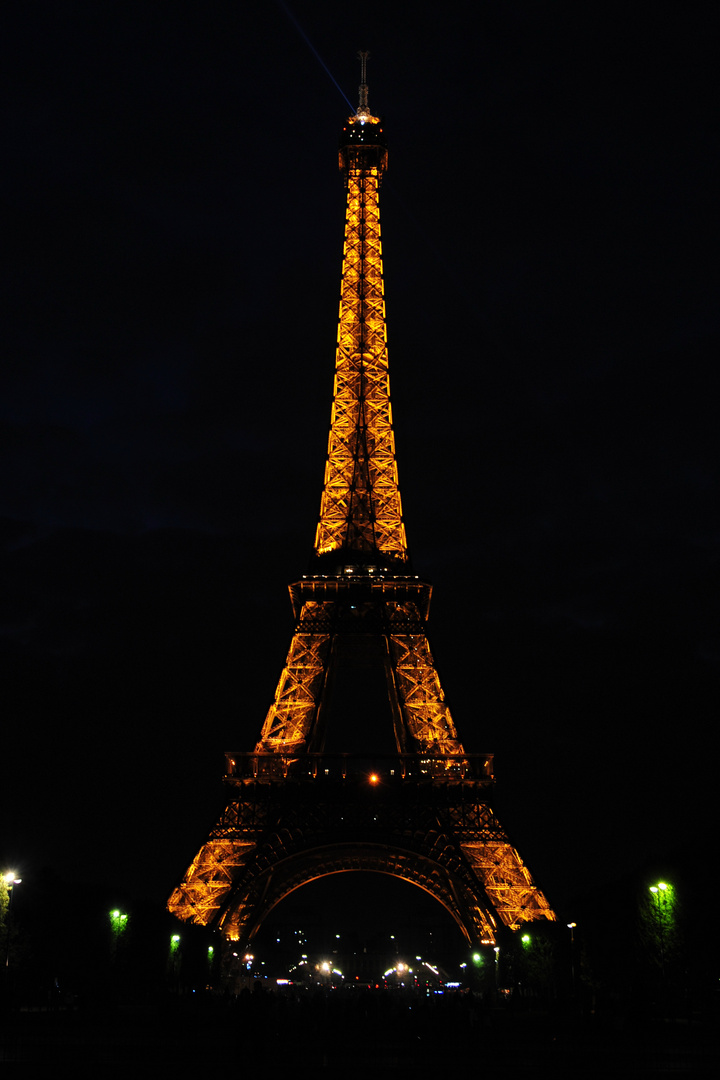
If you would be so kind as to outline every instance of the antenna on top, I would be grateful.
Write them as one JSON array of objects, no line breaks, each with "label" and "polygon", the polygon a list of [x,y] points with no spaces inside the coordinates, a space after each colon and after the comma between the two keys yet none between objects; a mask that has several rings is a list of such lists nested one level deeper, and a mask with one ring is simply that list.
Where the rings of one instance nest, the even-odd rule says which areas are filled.
[{"label": "antenna on top", "polygon": [[359,104],[357,112],[359,116],[369,115],[368,98],[368,87],[366,81],[366,62],[369,55],[368,51],[359,51],[357,54],[361,62],[361,83],[359,87]]}]

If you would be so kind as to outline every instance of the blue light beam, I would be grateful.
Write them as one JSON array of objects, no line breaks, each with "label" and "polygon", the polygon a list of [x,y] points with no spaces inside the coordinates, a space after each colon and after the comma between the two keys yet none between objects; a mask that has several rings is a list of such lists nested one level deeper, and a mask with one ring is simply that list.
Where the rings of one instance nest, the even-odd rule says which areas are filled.
[{"label": "blue light beam", "polygon": [[294,26],[337,89],[347,103],[353,114],[355,114],[356,109],[350,101],[329,69],[307,35],[300,24],[283,0],[276,0]]}]

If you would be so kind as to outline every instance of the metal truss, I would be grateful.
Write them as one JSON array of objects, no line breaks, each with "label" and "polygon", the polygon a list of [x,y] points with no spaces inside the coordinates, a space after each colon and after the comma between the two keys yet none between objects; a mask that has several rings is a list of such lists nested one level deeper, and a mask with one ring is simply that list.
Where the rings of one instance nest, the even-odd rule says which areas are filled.
[{"label": "metal truss", "polygon": [[555,918],[487,802],[487,781],[444,782],[408,780],[397,768],[394,780],[387,770],[379,787],[372,787],[365,772],[354,773],[346,769],[344,782],[325,781],[325,769],[314,770],[315,780],[297,782],[290,774],[282,785],[238,780],[234,797],[168,905],[177,916],[206,925],[213,921],[229,939],[246,945],[275,905],[300,885],[331,873],[370,870],[399,877],[426,890],[452,915],[468,942],[494,941],[500,922],[514,930],[528,920]]},{"label": "metal truss", "polygon": [[393,682],[392,687],[397,697],[404,720],[400,750],[416,749],[437,754],[459,754],[463,752],[440,682],[429,645],[414,603],[388,605],[391,628],[400,628],[405,621],[415,632],[391,632],[388,636]]},{"label": "metal truss", "polygon": [[181,884],[175,889],[168,902],[168,909],[179,918],[202,925],[209,925],[216,920],[226,897],[250,855],[256,847],[267,818],[267,807],[257,800],[247,803],[231,800],[188,869]]},{"label": "metal truss", "polygon": [[319,629],[328,619],[326,611],[327,606],[311,600],[303,605],[300,622],[292,638],[285,666],[282,671],[273,702],[265,719],[257,749],[283,752],[307,749],[309,739],[315,723],[327,676],[331,637],[329,632]]},{"label": "metal truss", "polygon": [[[441,685],[424,628],[424,621],[414,597],[403,602],[386,602],[383,597],[384,576],[376,574],[372,580],[354,574],[351,591],[343,599],[328,602],[306,601],[302,606],[300,619],[292,638],[288,655],[256,749],[284,753],[305,750],[322,751],[322,735],[317,722],[336,655],[331,643],[338,634],[363,632],[383,637],[388,692],[395,723],[397,752],[417,751],[452,755],[463,752]],[[390,587],[393,596],[402,597],[402,589],[395,577]],[[334,580],[326,578],[323,590],[331,591]]]},{"label": "metal truss", "polygon": [[333,551],[376,552],[407,562],[407,548],[398,483],[389,386],[378,191],[381,167],[347,169],[347,209],[333,406],[323,493],[315,543],[317,555]]},{"label": "metal truss", "polygon": [[505,924],[514,930],[519,928],[523,922],[541,918],[554,920],[554,915],[547,900],[535,884],[529,871],[524,865],[516,850],[507,841],[479,841],[461,843],[461,847],[471,864],[495,910]]}]

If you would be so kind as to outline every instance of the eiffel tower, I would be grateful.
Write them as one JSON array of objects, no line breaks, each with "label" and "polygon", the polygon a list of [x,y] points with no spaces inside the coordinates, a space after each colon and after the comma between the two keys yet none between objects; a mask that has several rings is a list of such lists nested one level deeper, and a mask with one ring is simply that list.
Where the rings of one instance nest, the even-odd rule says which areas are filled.
[{"label": "eiffel tower", "polygon": [[339,162],[348,191],[333,405],[320,514],[309,572],[289,587],[296,624],[285,665],[254,752],[226,754],[227,804],[167,905],[182,920],[217,928],[226,940],[247,945],[271,910],[292,891],[322,876],[358,870],[379,872],[401,878],[429,892],[451,914],[470,945],[495,941],[500,924],[516,930],[525,921],[556,918],[491,808],[493,755],[465,753],[445,698],[425,632],[432,588],[412,573],[402,515],[390,405],[378,191],[388,162],[382,122],[369,111],[365,53],[361,53],[361,80],[358,112],[347,120],[340,139]]}]

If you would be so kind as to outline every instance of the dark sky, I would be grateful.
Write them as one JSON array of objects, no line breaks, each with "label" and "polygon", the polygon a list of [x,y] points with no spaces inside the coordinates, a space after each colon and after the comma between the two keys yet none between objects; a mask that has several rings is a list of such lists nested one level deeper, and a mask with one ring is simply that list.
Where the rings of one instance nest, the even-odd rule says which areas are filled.
[{"label": "dark sky", "polygon": [[368,48],[371,107],[384,116],[391,157],[382,202],[388,333],[400,479],[414,569],[435,583],[430,639],[465,747],[495,753],[500,818],[553,903],[560,908],[597,884],[704,845],[711,822],[720,638],[718,611],[717,116],[714,5],[512,2],[393,5],[307,2],[242,4],[68,3],[16,7],[5,28],[3,203],[7,225],[1,412],[3,759],[0,859],[31,879],[46,863],[81,881],[109,881],[160,898],[174,886],[216,814],[225,749],[253,749],[293,630],[286,585],[306,569],[319,503],[331,399],[344,210],[336,147],[341,124],[357,97],[357,48]]}]

